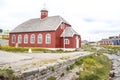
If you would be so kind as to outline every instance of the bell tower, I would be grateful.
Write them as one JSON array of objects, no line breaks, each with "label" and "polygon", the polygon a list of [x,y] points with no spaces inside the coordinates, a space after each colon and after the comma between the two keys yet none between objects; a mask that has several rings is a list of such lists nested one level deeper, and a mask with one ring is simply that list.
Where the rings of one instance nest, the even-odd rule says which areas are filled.
[{"label": "bell tower", "polygon": [[45,7],[45,3],[44,6],[44,7],[41,11],[41,17],[39,18],[43,19],[47,17],[48,17],[48,11]]}]

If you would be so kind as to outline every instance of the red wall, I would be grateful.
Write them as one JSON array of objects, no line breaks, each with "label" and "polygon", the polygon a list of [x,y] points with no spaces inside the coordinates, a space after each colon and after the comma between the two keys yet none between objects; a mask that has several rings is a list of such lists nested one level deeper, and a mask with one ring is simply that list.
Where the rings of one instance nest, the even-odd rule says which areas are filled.
[{"label": "red wall", "polygon": [[[64,43],[63,42],[64,40],[62,39],[69,39],[70,43],[69,44],[65,44],[65,48],[76,48],[76,36],[75,35],[72,37],[66,37],[61,39],[62,43],[62,47],[64,48]],[[79,40],[80,38],[79,43],[79,47],[81,47],[81,37],[79,35]]]},{"label": "red wall", "polygon": [[[22,43],[18,45],[21,47],[42,47],[51,48],[55,48],[55,41],[56,43],[55,38],[55,31],[50,31],[48,32],[32,32],[24,33],[26,32],[22,33],[10,33],[9,45],[11,46],[15,46],[16,42],[17,44],[18,39],[17,39],[19,34],[22,35]],[[46,44],[45,41],[45,35],[49,33],[50,35],[51,33],[51,44]],[[43,41],[42,39],[42,44],[38,44],[37,41],[37,36],[38,34],[42,34],[43,39],[42,37]],[[30,43],[30,35],[33,35],[31,34],[35,34],[35,43],[33,44]],[[25,34],[28,34],[29,38],[28,36],[28,44],[24,44],[24,39],[23,39]],[[16,41],[13,45],[12,40],[12,35],[15,35],[16,37]]]},{"label": "red wall", "polygon": [[63,44],[62,46],[63,42],[61,39],[61,37],[60,37],[66,27],[69,27],[69,25],[64,23],[61,23],[59,27],[57,28],[56,33],[56,48],[63,48]]}]

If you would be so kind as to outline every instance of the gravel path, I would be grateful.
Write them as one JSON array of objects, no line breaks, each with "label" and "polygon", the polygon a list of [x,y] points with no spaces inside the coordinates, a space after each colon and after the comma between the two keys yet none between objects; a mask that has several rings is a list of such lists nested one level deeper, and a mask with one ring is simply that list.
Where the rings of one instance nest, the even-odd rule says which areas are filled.
[{"label": "gravel path", "polygon": [[84,56],[89,54],[91,53],[84,52],[80,52],[66,53],[14,53],[10,52],[0,51],[0,68],[8,68],[10,67],[17,72],[25,69],[25,67],[28,69],[39,66],[41,65],[35,65],[36,63],[38,64],[42,64],[39,62],[44,62],[46,63],[50,61],[50,62],[60,60],[58,59],[64,58],[68,58],[78,56]]},{"label": "gravel path", "polygon": [[0,64],[4,64],[18,61],[26,59],[31,59],[33,58],[25,55],[19,54],[15,54],[10,52],[0,51]]}]

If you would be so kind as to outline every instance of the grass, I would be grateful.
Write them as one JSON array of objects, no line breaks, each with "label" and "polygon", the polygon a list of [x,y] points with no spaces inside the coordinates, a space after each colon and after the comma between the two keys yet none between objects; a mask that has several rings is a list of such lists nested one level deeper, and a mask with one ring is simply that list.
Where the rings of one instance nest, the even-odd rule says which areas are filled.
[{"label": "grass", "polygon": [[56,80],[56,77],[52,76],[47,79],[48,80]]},{"label": "grass", "polygon": [[28,48],[18,48],[7,46],[0,46],[0,50],[12,52],[23,52],[28,51]]},{"label": "grass", "polygon": [[[84,58],[76,61],[76,65],[79,65],[80,67],[79,73],[78,71],[77,74],[79,74],[80,77],[78,78],[81,80],[107,80],[109,79],[109,75],[108,74],[111,69],[111,60],[108,59],[108,57],[104,56],[103,53],[114,54],[118,53],[116,52],[120,50],[120,46],[98,46],[88,45],[84,45],[86,46],[82,46],[82,48],[84,51],[88,51],[93,52],[98,54],[100,55],[95,55],[95,54],[91,56],[87,57]],[[100,49],[97,49],[98,48]]]},{"label": "grass", "polygon": [[77,74],[79,75],[79,79],[82,80],[102,80],[109,79],[109,75],[108,74],[111,69],[111,62],[106,56],[102,55],[97,56],[95,55],[90,55],[92,56],[88,56],[84,58],[78,60],[78,62],[77,60],[75,64],[78,65],[79,65],[80,70],[79,71]]},{"label": "grass", "polygon": [[0,75],[4,77],[5,78],[9,78],[7,79],[11,80],[15,78],[14,72],[12,70],[8,69],[0,69]]},{"label": "grass", "polygon": [[[11,52],[20,52],[24,53],[28,52],[29,48],[25,47],[17,47],[19,48],[8,46],[0,46],[0,50]],[[65,51],[61,49],[56,50],[52,50],[43,48],[31,48],[33,53],[37,53],[41,52],[46,53],[63,53],[76,52],[74,51]]]}]

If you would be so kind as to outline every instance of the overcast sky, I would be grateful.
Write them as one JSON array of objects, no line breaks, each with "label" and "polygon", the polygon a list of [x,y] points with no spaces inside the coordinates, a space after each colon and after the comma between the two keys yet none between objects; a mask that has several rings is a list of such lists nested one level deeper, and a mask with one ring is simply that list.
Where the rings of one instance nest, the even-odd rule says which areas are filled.
[{"label": "overcast sky", "polygon": [[97,41],[103,39],[101,38],[106,38],[109,36],[115,36],[119,35],[120,29],[120,0],[0,0],[0,28],[7,30],[6,29],[12,30],[18,25],[27,20],[40,17],[40,11],[44,6],[45,3],[47,9],[49,12],[49,16],[61,15],[59,16],[61,16],[72,25],[73,29],[74,29],[81,35],[82,39],[82,40]]}]

